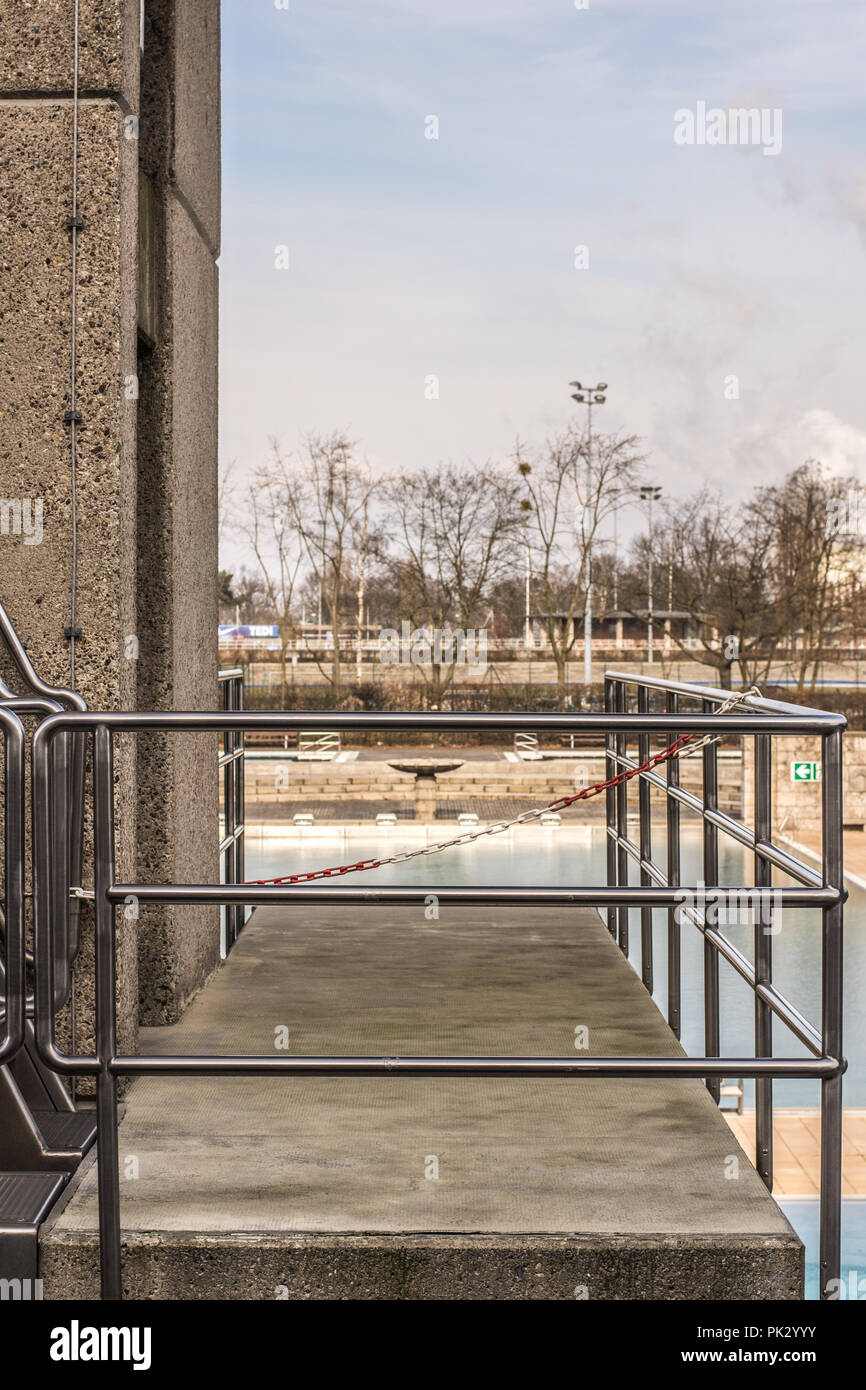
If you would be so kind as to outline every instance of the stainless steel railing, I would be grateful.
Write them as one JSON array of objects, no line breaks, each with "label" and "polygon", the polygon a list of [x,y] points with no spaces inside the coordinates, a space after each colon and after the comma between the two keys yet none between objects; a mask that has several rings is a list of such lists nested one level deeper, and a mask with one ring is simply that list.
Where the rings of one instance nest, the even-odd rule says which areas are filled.
[{"label": "stainless steel railing", "polygon": [[0,961],[0,1063],[13,1058],[23,1045],[25,1028],[24,834],[25,734],[23,724],[14,712],[0,706],[0,734],[3,750],[3,814],[2,914],[0,918],[0,935],[3,951]]},{"label": "stainless steel railing", "polygon": [[[55,859],[62,853],[69,859],[66,868],[56,862],[57,892],[62,881],[80,886],[83,856],[85,774],[85,737],[59,739],[54,752],[56,776],[64,785],[55,802]],[[17,693],[0,678],[0,706],[23,716],[43,717],[61,710],[84,711],[88,708],[82,696],[72,689],[50,685],[39,676],[5,608],[0,602],[0,634],[24,687],[23,693]],[[78,950],[81,900],[67,893],[65,899],[57,902],[55,913],[55,937],[56,953],[55,986],[59,1005],[68,1000],[72,986],[72,966]],[[32,1017],[33,1001],[27,998],[25,1005],[27,1015]]]},{"label": "stainless steel railing", "polygon": [[[242,908],[267,903],[420,903],[431,891],[446,903],[590,904],[607,910],[609,926],[627,946],[627,908],[642,909],[643,979],[652,984],[651,910],[664,907],[669,913],[669,969],[678,1026],[679,962],[677,910],[685,894],[699,902],[700,886],[680,883],[677,834],[670,835],[666,871],[652,861],[649,791],[659,781],[673,806],[691,805],[672,768],[665,779],[640,778],[641,843],[628,837],[627,787],[608,790],[608,883],[564,888],[481,887],[475,888],[146,883],[118,883],[115,870],[113,735],[154,729],[224,733],[300,730],[309,716],[291,712],[59,713],[42,722],[33,739],[37,1042],[42,1061],[61,1074],[94,1076],[97,1090],[99,1223],[103,1298],[122,1297],[121,1241],[117,1125],[117,1077],[154,1073],[178,1075],[484,1076],[702,1078],[712,1087],[731,1074],[756,1079],[761,1086],[761,1141],[767,1144],[767,1098],[773,1077],[809,1077],[822,1082],[822,1289],[838,1276],[841,1191],[841,1027],[842,1007],[841,734],[846,722],[840,716],[757,700],[737,712],[711,713],[727,693],[698,687],[665,685],[667,711],[649,712],[648,691],[661,683],[614,673],[607,680],[607,711],[594,714],[466,714],[334,713],[321,716],[320,728],[344,733],[376,731],[594,733],[605,740],[608,768],[629,767],[629,741],[646,751],[652,738],[671,739],[684,733],[753,736],[762,750],[758,817],[752,833],[720,813],[715,803],[715,744],[704,751],[704,796],[695,798],[704,822],[704,872],[718,879],[717,840],[719,829],[747,838],[755,857],[757,883],[743,891],[755,892],[776,865],[796,881],[775,891],[780,907],[817,907],[824,913],[823,949],[824,997],[821,1029],[811,1026],[773,986],[764,944],[754,967],[709,922],[703,921],[708,1046],[704,1057],[217,1056],[126,1056],[118,1053],[115,987],[115,908],[124,902],[217,903]],[[50,897],[52,810],[58,791],[52,751],[56,741],[70,734],[92,740],[96,938],[96,1043],[93,1055],[71,1056],[60,1051],[56,1042]],[[769,841],[767,740],[778,734],[817,733],[824,740],[824,867],[818,876]],[[719,1056],[717,964],[720,952],[753,987],[757,1000],[755,1057]],[[811,1052],[807,1057],[773,1057],[767,1020],[775,1012]],[[641,883],[628,884],[628,861],[637,858]],[[625,709],[627,687],[638,688],[638,710]],[[694,696],[702,708],[688,713],[678,706]]]},{"label": "stainless steel railing", "polygon": [[[217,761],[223,775],[223,832],[219,848],[222,861],[222,875],[224,883],[231,885],[243,883],[245,875],[245,749],[243,728],[226,728],[222,732],[222,745]],[[244,673],[242,668],[220,670],[218,677],[221,709],[227,712],[242,711],[244,707]],[[224,904],[223,934],[225,955],[231,950],[244,926],[246,909],[242,903]]]},{"label": "stainless steel railing", "polygon": [[[668,761],[666,778],[653,771],[639,773],[639,843],[628,836],[628,784],[607,795],[607,884],[627,884],[629,862],[637,863],[642,887],[680,884],[680,823],[682,806],[702,819],[703,892],[689,905],[669,906],[667,928],[668,1023],[679,1038],[681,1022],[681,920],[687,920],[703,934],[704,1035],[706,1057],[718,1057],[720,1049],[719,962],[721,956],[753,990],[755,1002],[754,1057],[773,1058],[772,1021],[774,1014],[816,1059],[836,1059],[836,1071],[821,1078],[821,1289],[838,1276],[840,1253],[842,1107],[842,940],[844,889],[842,857],[842,718],[746,694],[741,704],[764,721],[753,728],[741,723],[739,733],[754,740],[754,823],[751,828],[718,810],[718,743],[710,743],[702,749],[702,795],[698,797],[680,787],[678,760]],[[822,741],[822,866],[820,874],[772,842],[773,734],[818,733]],[[814,1025],[772,984],[772,928],[766,913],[787,902],[787,893],[772,889],[774,868],[807,889],[821,889],[826,895],[822,910],[822,1015],[820,1027]],[[632,696],[637,708],[637,759],[627,755],[628,734],[609,731],[605,742],[608,769],[638,768],[648,757],[650,734],[646,729],[651,691],[663,696],[671,731],[659,736],[671,743],[687,704],[698,705],[704,716],[729,697],[729,691],[610,671],[605,678],[605,709],[618,716],[625,713]],[[706,897],[719,887],[719,833],[751,851],[754,864],[754,888],[760,907],[754,921],[754,963],[707,918]],[[773,1077],[780,1074],[771,1070],[755,1076],[756,1168],[770,1191],[773,1186]],[[652,857],[651,789],[664,794],[666,806],[666,862],[663,869]],[[652,993],[654,972],[651,904],[641,904],[641,978]],[[619,908],[618,917],[608,909],[608,928],[628,955],[628,908]],[[721,1076],[707,1072],[707,1087],[718,1103]],[[743,897],[743,890],[728,887],[724,893]],[[786,726],[791,715],[799,721],[796,728]]]}]

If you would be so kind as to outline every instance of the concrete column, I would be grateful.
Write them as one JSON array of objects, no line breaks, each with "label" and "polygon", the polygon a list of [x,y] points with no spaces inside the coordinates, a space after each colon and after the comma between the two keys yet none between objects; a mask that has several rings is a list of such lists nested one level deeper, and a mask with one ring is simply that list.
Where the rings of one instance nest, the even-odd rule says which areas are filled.
[{"label": "concrete column", "polygon": [[[147,0],[142,64],[140,157],[149,235],[140,237],[141,261],[152,264],[139,283],[150,286],[150,303],[141,305],[138,507],[137,629],[141,645],[137,696],[140,708],[215,709],[218,658],[217,531],[218,291],[216,260],[219,253],[220,183],[219,6],[210,0]],[[140,742],[138,768],[140,790],[138,848],[140,872],[147,877],[191,881],[217,881],[218,811],[217,742],[208,735],[171,736]],[[141,1022],[149,1024],[173,1022],[219,961],[219,909],[183,906],[172,911],[143,910],[139,936]]]},{"label": "concrete column", "polygon": [[[147,0],[144,53],[140,55],[140,0],[79,0],[79,75],[77,333],[77,552],[75,684],[93,709],[215,708],[217,659],[216,536],[217,285],[219,210],[219,9],[214,0]],[[63,421],[70,402],[72,277],[71,236],[75,0],[0,0],[0,236],[4,265],[0,285],[0,497],[29,504],[30,525],[0,535],[0,594],[39,671],[51,682],[69,685],[73,530],[70,426]],[[217,782],[215,741],[209,737],[117,740],[117,869],[120,877],[209,880],[217,878]],[[218,960],[218,918],[213,909],[179,908],[130,918],[118,913],[118,987],[120,1048],[135,1050],[138,1022],[172,1022],[213,970]],[[77,1007],[77,1040],[81,1050],[89,1048],[92,927],[85,912]]]},{"label": "concrete column", "polygon": [[[66,0],[0,0],[0,243],[4,265],[0,283],[0,496],[30,502],[31,521],[41,507],[41,535],[0,534],[0,592],[39,673],[54,684],[70,684],[70,643],[63,635],[71,620],[73,532],[71,438],[64,416],[70,405],[72,298],[71,214],[73,185],[74,4]],[[135,631],[136,404],[124,388],[125,378],[136,371],[137,144],[127,137],[126,116],[136,108],[138,87],[138,0],[82,0],[80,18],[78,193],[77,348],[77,544],[76,685],[92,708],[133,708],[136,665],[125,657],[125,638]],[[118,924],[119,1040],[123,1050],[137,1044],[137,924],[121,915]],[[118,872],[124,874],[134,867],[137,794],[133,752],[117,747]],[[92,1049],[92,915],[84,911],[76,1005],[78,1050]]]}]

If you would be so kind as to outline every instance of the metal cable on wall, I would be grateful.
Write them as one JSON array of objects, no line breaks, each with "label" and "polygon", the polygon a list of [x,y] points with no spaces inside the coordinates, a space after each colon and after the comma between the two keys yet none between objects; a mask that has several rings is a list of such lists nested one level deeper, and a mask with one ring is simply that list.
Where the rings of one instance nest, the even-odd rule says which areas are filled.
[{"label": "metal cable on wall", "polygon": [[[81,419],[77,406],[77,267],[78,233],[82,224],[78,212],[79,95],[79,22],[80,0],[75,0],[74,17],[73,124],[72,180],[71,243],[71,332],[70,407],[68,415],[70,425],[71,459],[70,509],[71,537],[70,621],[68,631],[70,646],[70,686],[73,691],[76,687],[77,584],[78,567],[77,504],[77,426]],[[73,1054],[76,1048],[76,979],[73,969],[70,994],[70,1023]],[[71,1091],[73,1105],[76,1099],[77,1078],[73,1077]]]},{"label": "metal cable on wall", "polygon": [[67,224],[71,232],[71,332],[70,405],[65,417],[70,426],[71,470],[70,498],[71,538],[70,622],[66,632],[70,645],[70,685],[74,690],[76,673],[77,601],[78,549],[77,524],[77,427],[81,422],[81,415],[77,408],[77,267],[78,233],[83,224],[78,212],[79,99],[79,18],[80,0],[75,0],[74,11],[72,195],[72,209]]}]

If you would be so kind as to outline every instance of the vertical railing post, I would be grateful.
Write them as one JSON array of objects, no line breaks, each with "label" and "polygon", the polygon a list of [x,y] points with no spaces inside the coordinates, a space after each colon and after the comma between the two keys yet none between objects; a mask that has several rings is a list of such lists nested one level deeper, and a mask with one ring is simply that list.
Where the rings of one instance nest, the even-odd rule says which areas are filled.
[{"label": "vertical railing post", "polygon": [[[231,807],[231,818],[229,823],[227,818],[226,832],[230,839],[226,852],[226,879],[233,884],[236,880],[236,867],[235,836],[237,828],[237,816],[236,793],[237,785],[235,769],[236,733],[235,729],[226,729],[225,734],[225,747],[230,759],[226,764],[227,785]],[[230,946],[235,945],[238,936],[237,905],[232,903],[228,908],[230,928]],[[235,683],[232,677],[226,683],[226,709],[231,712],[235,707]]]},{"label": "vertical railing post", "polygon": [[[611,833],[616,824],[616,788],[611,786],[606,789],[606,862],[608,887],[617,887],[617,847]],[[605,780],[610,781],[618,771],[613,754],[615,750],[615,736],[608,731],[605,738],[606,755],[605,766]],[[604,707],[606,712],[613,713],[615,704],[615,694],[612,681],[605,675],[604,688]],[[608,930],[612,936],[616,936],[617,908],[608,906],[606,915]]]},{"label": "vertical railing post", "polygon": [[52,747],[52,775],[54,787],[52,810],[51,856],[52,860],[52,927],[54,958],[54,981],[56,1005],[61,1008],[70,994],[72,945],[71,932],[71,906],[69,888],[70,856],[71,841],[69,819],[71,810],[70,797],[70,756],[71,742],[69,734],[63,733],[54,739]]},{"label": "vertical railing post", "polygon": [[[619,841],[617,848],[617,876],[619,885],[627,887],[629,858],[628,853],[621,843],[627,834],[628,782],[623,781],[616,787],[616,822]],[[629,948],[629,907],[625,905],[618,908],[618,929],[619,945],[623,954],[628,958]],[[624,682],[617,681],[615,691],[615,712],[622,714],[626,709],[626,688]],[[616,736],[617,753],[620,758],[625,757],[627,750],[627,736],[623,733]],[[623,771],[622,764],[617,764],[617,771]]]},{"label": "vertical railing post", "polygon": [[[238,754],[236,765],[235,807],[240,831],[236,841],[235,883],[243,883],[245,878],[245,733],[242,728],[236,733]],[[243,667],[240,672],[236,680],[236,707],[241,713],[245,708]],[[245,905],[237,904],[237,923],[238,931],[243,929],[245,922]]]},{"label": "vertical railing post", "polygon": [[[639,840],[641,861],[640,882],[642,887],[652,886],[651,875],[643,868],[643,862],[648,862],[652,859],[651,806],[650,785],[644,776],[638,776],[639,818]],[[641,976],[645,987],[651,994],[653,990],[653,925],[652,908],[643,905],[640,910],[641,924]],[[644,764],[650,756],[650,739],[648,733],[640,732],[638,736],[638,764]],[[647,714],[649,709],[648,688],[639,684],[637,695],[638,714]]]},{"label": "vertical railing post", "polygon": [[[704,942],[704,998],[705,1054],[708,1058],[720,1056],[719,997],[719,959],[717,949],[705,937]],[[705,810],[718,810],[718,742],[712,741],[705,744],[702,755],[703,789],[703,805]],[[715,889],[718,885],[718,829],[704,816],[703,821],[703,881],[706,889]],[[717,1104],[720,1096],[720,1080],[708,1077],[705,1085]],[[712,713],[715,707],[712,701],[702,700],[703,713]],[[706,922],[706,902],[703,909]]]},{"label": "vertical railing post", "polygon": [[105,725],[98,725],[94,734],[94,855],[96,1051],[99,1065],[96,1082],[98,1189],[102,1299],[118,1300],[122,1298],[120,1211],[117,1118],[117,1080],[110,1068],[116,1054],[116,985],[114,907],[107,896],[114,879],[113,761],[111,733]]},{"label": "vertical railing post", "polygon": [[4,824],[3,828],[4,892],[4,973],[0,975],[5,994],[5,1018],[0,1029],[0,1055],[14,1057],[24,1038],[25,1015],[24,922],[24,878],[25,846],[24,842],[25,746],[24,728],[18,718],[10,711],[1,710],[0,717],[2,724],[3,752]]},{"label": "vertical railing post", "polygon": [[[759,891],[754,923],[754,956],[756,984],[770,985],[772,981],[772,933],[779,928],[773,919],[771,902],[772,866],[757,850],[762,843],[772,840],[772,735],[759,733],[754,739],[754,807],[756,852],[754,858],[755,884]],[[756,1135],[755,1160],[757,1170],[770,1192],[773,1186],[773,1078],[756,1078],[755,1085]],[[755,1057],[760,1058],[772,1057],[772,1009],[755,993]]]},{"label": "vertical railing post", "polygon": [[[680,803],[669,790],[680,786],[679,760],[674,757],[667,761],[667,784],[669,789],[666,799],[667,850],[666,863],[668,883],[675,888],[681,885]],[[667,946],[668,981],[668,1023],[678,1040],[681,1035],[681,931],[677,916],[678,908],[670,907],[667,914],[668,941]],[[668,692],[666,696],[666,711],[674,714],[678,712],[679,698],[675,692]],[[668,745],[675,741],[676,735],[668,734]]]},{"label": "vertical railing post", "polygon": [[[225,727],[222,734],[224,826],[223,877],[226,883],[232,885],[235,881],[236,858],[234,835],[236,828],[236,808],[235,801],[236,779],[232,755],[235,745],[235,731]],[[237,939],[237,908],[233,903],[225,906],[226,954],[230,951]],[[233,677],[227,675],[221,682],[223,712],[231,712],[234,705],[233,691],[234,685]]]},{"label": "vertical railing post", "polygon": [[[820,1276],[820,1298],[838,1297],[841,1257],[842,1073],[821,1082]],[[822,799],[823,879],[825,886],[843,889],[843,836],[842,731],[837,730],[822,737]],[[822,1034],[824,1055],[842,1061],[843,987],[843,908],[841,902],[823,910],[822,953]]]}]

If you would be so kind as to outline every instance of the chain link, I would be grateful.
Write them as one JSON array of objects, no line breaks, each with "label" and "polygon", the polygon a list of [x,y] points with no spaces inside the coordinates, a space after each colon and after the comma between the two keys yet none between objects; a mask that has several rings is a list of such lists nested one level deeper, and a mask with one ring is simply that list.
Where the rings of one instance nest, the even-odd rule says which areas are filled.
[{"label": "chain link", "polygon": [[[534,808],[508,820],[500,821],[421,848],[377,859],[361,860],[351,864],[274,878],[248,881],[251,886],[291,884],[310,882],[407,862],[416,858],[437,853],[471,843],[487,836],[501,833],[515,826],[525,824],[551,813],[556,813],[579,801],[588,799],[629,781],[668,761],[692,756],[711,744],[719,741],[720,735],[709,734],[699,739],[690,734],[684,734],[638,767],[627,769],[611,778],[555,800],[544,807]],[[760,696],[760,690],[754,686],[744,694],[733,693],[713,713],[725,714],[752,696]]]}]

